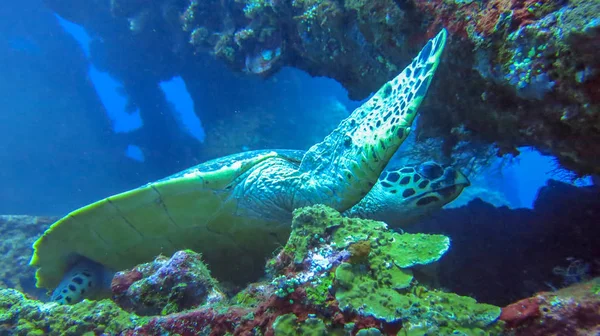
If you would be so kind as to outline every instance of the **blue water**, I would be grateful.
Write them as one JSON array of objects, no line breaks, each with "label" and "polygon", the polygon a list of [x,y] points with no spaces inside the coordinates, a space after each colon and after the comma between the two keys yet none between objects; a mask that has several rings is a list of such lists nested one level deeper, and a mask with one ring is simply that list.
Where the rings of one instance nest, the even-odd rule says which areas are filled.
[{"label": "blue water", "polygon": [[160,83],[160,87],[166,96],[167,100],[172,104],[172,111],[176,116],[179,125],[183,131],[187,132],[200,142],[204,142],[206,135],[201,122],[195,113],[194,104],[192,98],[186,88],[185,83],[181,77],[177,76],[168,81],[164,81]]},{"label": "blue water", "polygon": [[[552,179],[579,186],[587,186],[593,184],[590,177],[575,179],[564,170],[558,168],[556,161],[553,157],[543,155],[534,149],[527,147],[519,148],[520,154],[514,161],[499,172],[493,166],[482,174],[471,180],[472,184],[456,201],[447,206],[454,207],[466,204],[471,199],[475,196],[497,206],[505,205],[511,208],[532,208],[541,187],[547,186],[548,180]],[[470,191],[484,188],[485,192],[471,195]]]}]

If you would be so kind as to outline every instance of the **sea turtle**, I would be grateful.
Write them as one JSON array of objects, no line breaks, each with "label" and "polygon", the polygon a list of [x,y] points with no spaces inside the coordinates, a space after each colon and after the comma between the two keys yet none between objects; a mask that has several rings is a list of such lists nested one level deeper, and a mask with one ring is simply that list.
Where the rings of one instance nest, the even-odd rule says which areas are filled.
[{"label": "sea turtle", "polygon": [[[62,303],[71,303],[91,294],[90,290],[103,280],[98,270],[122,270],[150,260],[160,254],[169,254],[187,248],[200,252],[217,278],[242,282],[256,278],[261,272],[265,259],[287,240],[293,209],[319,203],[366,218],[374,211],[393,211],[393,203],[385,210],[378,208],[375,203],[381,199],[381,190],[403,190],[406,180],[398,178],[402,170],[381,174],[390,159],[407,136],[420,104],[424,97],[437,67],[446,41],[446,30],[442,31],[429,41],[414,60],[399,75],[388,82],[370,99],[339,124],[337,128],[322,141],[305,152],[286,150],[269,150],[245,152],[209,161],[166,178],[120,194],[114,195],[72,212],[52,225],[34,244],[34,253],[30,264],[36,268],[37,287],[55,289],[52,299]],[[414,195],[396,195],[407,198],[413,196],[415,208],[421,202],[433,202],[415,194],[420,190],[436,193],[444,200],[444,193],[434,189],[434,181],[422,186],[414,177],[410,182]],[[449,168],[445,179],[446,197],[461,191],[465,178]],[[378,192],[365,199],[378,181]],[[427,174],[421,174],[420,179],[427,180]],[[413,169],[405,173],[416,174]],[[454,190],[446,189],[456,185]],[[360,208],[352,209],[358,203]]]}]

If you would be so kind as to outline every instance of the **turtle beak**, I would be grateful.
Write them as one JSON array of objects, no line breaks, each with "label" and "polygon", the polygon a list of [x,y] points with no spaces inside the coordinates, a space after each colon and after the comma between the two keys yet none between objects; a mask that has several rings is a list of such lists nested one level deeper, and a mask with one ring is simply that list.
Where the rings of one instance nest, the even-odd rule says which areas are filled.
[{"label": "turtle beak", "polygon": [[464,188],[470,186],[470,181],[464,174],[454,167],[449,166],[444,168],[444,175],[442,178],[442,185],[446,186],[438,190],[438,193],[444,197],[448,202],[453,200],[460,195]]}]

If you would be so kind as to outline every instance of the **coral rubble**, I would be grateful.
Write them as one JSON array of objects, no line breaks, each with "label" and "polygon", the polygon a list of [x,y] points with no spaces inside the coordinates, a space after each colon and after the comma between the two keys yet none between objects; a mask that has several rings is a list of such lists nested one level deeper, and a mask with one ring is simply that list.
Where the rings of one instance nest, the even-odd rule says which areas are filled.
[{"label": "coral rubble", "polygon": [[[492,305],[477,303],[474,299],[429,288],[427,275],[420,268],[439,260],[450,246],[449,238],[440,235],[402,234],[389,231],[384,223],[367,220],[345,218],[331,208],[319,205],[295,210],[290,241],[267,265],[267,280],[250,285],[229,299],[224,297],[216,280],[212,279],[200,256],[191,251],[181,251],[169,258],[159,257],[154,261],[117,274],[112,283],[114,300],[84,301],[71,306],[29,300],[14,290],[5,290],[1,293],[4,301],[0,302],[0,324],[15,334],[30,334],[71,335],[89,333],[132,335],[176,334],[183,335],[211,334],[312,335],[421,335],[427,333],[439,335],[500,335],[504,324],[498,320],[502,309]],[[151,315],[142,318],[138,314]]]}]

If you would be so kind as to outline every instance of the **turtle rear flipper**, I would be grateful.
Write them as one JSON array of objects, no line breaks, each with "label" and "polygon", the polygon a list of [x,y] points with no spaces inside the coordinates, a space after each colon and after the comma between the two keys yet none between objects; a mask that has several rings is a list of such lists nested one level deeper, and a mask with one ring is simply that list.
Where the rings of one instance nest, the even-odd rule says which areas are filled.
[{"label": "turtle rear flipper", "polygon": [[322,203],[330,205],[339,211],[346,210],[358,202],[372,188],[380,174],[398,148],[407,137],[418,108],[426,93],[439,62],[446,40],[446,31],[442,30],[437,36],[429,41],[414,60],[396,77],[388,82],[367,102],[358,108],[321,142],[311,147],[303,158],[299,170],[305,180],[301,185],[301,190],[294,195],[294,206],[299,207],[307,204]]}]

